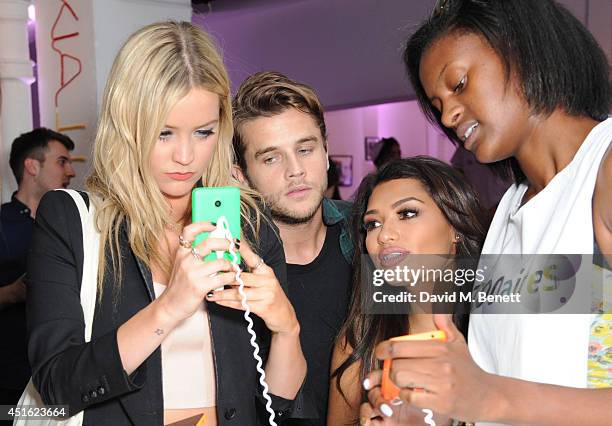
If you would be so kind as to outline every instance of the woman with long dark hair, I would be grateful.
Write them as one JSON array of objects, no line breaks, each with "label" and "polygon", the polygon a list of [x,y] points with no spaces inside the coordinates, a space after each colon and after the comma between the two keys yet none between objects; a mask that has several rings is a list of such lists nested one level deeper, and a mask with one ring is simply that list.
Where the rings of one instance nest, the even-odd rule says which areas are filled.
[{"label": "woman with long dark hair", "polygon": [[[328,424],[339,425],[357,422],[359,406],[364,396],[361,385],[367,374],[379,365],[374,355],[376,345],[386,339],[397,336],[435,330],[431,313],[416,313],[378,314],[370,313],[372,292],[379,288],[372,286],[369,280],[376,268],[392,269],[409,255],[417,255],[418,261],[424,260],[422,255],[450,255],[459,258],[478,258],[486,230],[481,207],[474,191],[451,166],[430,157],[420,156],[391,162],[378,171],[366,177],[360,186],[353,210],[352,229],[356,239],[354,263],[354,290],[348,317],[337,342],[334,353]],[[455,306],[447,311],[460,329],[467,330],[467,313]]]}]

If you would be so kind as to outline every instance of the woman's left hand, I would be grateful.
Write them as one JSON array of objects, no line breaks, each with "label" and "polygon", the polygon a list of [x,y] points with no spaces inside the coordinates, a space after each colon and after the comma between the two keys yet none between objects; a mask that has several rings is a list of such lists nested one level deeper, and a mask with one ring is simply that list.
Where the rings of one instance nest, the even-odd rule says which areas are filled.
[{"label": "woman's left hand", "polygon": [[[252,312],[257,315],[263,320],[270,331],[280,333],[293,333],[300,328],[294,309],[283,290],[272,269],[262,261],[260,257],[254,253],[247,243],[243,241],[239,250],[243,260],[252,272],[242,272],[240,276],[244,283],[244,288],[247,298],[247,302]],[[232,288],[221,291],[213,291],[206,297],[207,301],[235,309],[244,310],[238,288],[240,284],[236,281],[231,284]]]},{"label": "woman's left hand", "polygon": [[[381,360],[392,357],[391,379],[401,389],[400,398],[406,403],[422,409],[428,409],[440,414],[465,421],[486,420],[491,418],[491,410],[496,408],[498,402],[494,376],[485,372],[473,361],[464,338],[454,325],[449,315],[435,314],[434,319],[437,328],[446,332],[447,342],[433,341],[383,341],[376,347],[376,357]],[[388,410],[381,405],[390,403],[384,400],[380,394],[381,373],[375,370],[367,378],[369,386],[368,398],[370,402],[363,405],[360,413],[365,416],[374,410],[383,413]],[[425,392],[414,391],[414,388],[425,388]]]}]

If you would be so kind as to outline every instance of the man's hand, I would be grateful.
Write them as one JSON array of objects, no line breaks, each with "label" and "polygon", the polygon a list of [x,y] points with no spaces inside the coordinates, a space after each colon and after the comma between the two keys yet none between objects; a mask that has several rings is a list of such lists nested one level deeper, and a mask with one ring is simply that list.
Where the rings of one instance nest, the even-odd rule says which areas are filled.
[{"label": "man's hand", "polygon": [[26,288],[25,283],[23,279],[25,274],[12,283],[6,286],[0,287],[0,311],[5,309],[17,303],[25,301],[26,292]]}]

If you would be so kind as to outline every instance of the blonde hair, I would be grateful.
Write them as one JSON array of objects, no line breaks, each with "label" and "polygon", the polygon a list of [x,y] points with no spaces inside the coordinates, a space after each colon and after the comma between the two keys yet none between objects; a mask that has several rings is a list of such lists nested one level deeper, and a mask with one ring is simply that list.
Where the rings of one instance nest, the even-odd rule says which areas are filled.
[{"label": "blonde hair", "polygon": [[[126,228],[130,246],[135,255],[149,266],[154,263],[169,273],[171,268],[171,262],[160,248],[160,237],[165,235],[165,228],[174,224],[166,201],[150,171],[149,158],[171,108],[193,88],[202,88],[219,95],[220,107],[219,138],[208,167],[201,178],[203,186],[241,186],[232,175],[233,156],[232,139],[233,132],[229,80],[221,57],[213,40],[202,30],[187,22],[163,22],[146,26],[135,33],[126,41],[114,61],[105,89],[93,152],[93,169],[85,184],[97,206],[96,224],[101,234],[100,261],[98,272],[98,293],[101,298],[104,276],[108,269],[105,259],[106,248],[110,249],[117,296],[121,285],[121,253],[119,241],[122,227]],[[251,190],[241,187],[242,200],[241,214],[257,236],[260,220],[259,197]],[[250,219],[254,211],[255,224]]]}]

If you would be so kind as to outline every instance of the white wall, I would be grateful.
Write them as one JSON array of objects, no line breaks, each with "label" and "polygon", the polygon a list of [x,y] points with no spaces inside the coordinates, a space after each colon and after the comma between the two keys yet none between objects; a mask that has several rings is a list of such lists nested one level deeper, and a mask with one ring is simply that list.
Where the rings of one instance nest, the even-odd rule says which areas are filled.
[{"label": "white wall", "polygon": [[0,88],[2,99],[2,110],[0,132],[0,203],[9,201],[12,193],[16,190],[17,185],[9,165],[9,157],[11,145],[14,138],[32,129],[32,113],[30,85],[33,81],[32,65],[29,56],[27,30],[27,12],[28,2],[24,0],[0,0]]},{"label": "white wall", "polygon": [[418,107],[416,101],[401,102],[326,112],[325,117],[328,133],[330,155],[351,155],[353,159],[353,186],[340,188],[341,195],[345,199],[353,194],[364,176],[375,169],[372,161],[365,161],[365,149],[364,145],[366,136],[389,137],[395,137],[400,144],[403,158],[418,155],[431,155],[444,161],[449,162],[455,150],[454,145],[428,123]]},{"label": "white wall", "polygon": [[[37,0],[35,4],[36,10],[36,39],[40,125],[68,135],[76,144],[72,156],[89,158],[94,137],[97,117],[97,106],[95,48],[93,23],[93,8],[91,0],[70,1],[71,10],[59,2],[50,2],[46,0]],[[83,162],[74,162],[76,176],[71,183],[72,187],[81,188],[89,163]],[[61,56],[54,48],[63,53],[63,77]],[[57,19],[57,25],[52,33],[52,28]]]},{"label": "white wall", "polygon": [[[73,155],[85,157],[85,162],[75,163],[76,176],[70,187],[81,188],[89,169],[98,115],[107,78],[116,54],[129,35],[141,27],[151,23],[170,19],[191,21],[191,0],[73,0],[69,2],[78,20],[58,1],[36,0],[36,43],[38,59],[40,112],[41,125],[65,133],[73,139],[76,145]],[[56,104],[55,96],[61,85],[61,66],[60,55],[52,49],[51,28],[58,16],[60,16],[54,36],[73,34],[79,35],[57,41],[54,47],[80,60],[82,68],[80,74],[61,91]],[[66,57],[64,74],[66,80],[75,75],[78,70],[77,61]]]},{"label": "white wall", "polygon": [[[130,34],[142,27],[149,24],[170,19],[182,21],[191,21],[192,9],[190,0],[93,0],[94,10],[95,46],[96,74],[97,80],[96,85],[98,94],[102,94],[114,59],[117,53]],[[101,102],[101,95],[98,99],[98,108]]]}]

